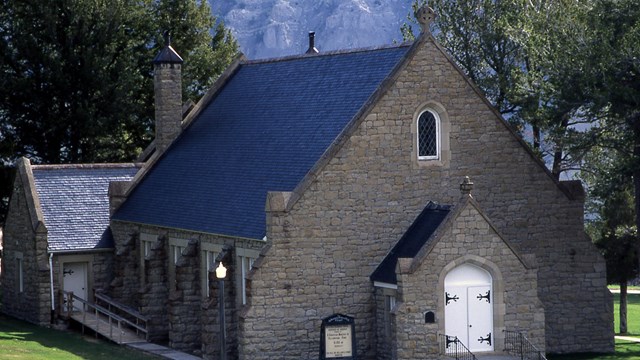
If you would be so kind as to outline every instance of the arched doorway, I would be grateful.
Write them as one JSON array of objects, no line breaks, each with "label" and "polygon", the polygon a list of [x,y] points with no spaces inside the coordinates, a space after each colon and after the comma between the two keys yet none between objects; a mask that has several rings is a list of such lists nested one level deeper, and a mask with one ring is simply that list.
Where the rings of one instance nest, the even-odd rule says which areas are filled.
[{"label": "arched doorway", "polygon": [[462,264],[449,272],[446,276],[444,281],[445,295],[445,333],[449,336],[455,336],[467,346],[471,352],[493,351],[494,336],[493,319],[493,295],[492,278],[490,273],[479,267],[469,264]]}]

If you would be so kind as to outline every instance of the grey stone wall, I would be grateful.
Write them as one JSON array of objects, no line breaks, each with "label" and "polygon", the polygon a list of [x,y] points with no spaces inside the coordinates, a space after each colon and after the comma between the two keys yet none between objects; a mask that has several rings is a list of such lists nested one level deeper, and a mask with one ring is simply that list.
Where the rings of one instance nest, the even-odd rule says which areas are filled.
[{"label": "grey stone wall", "polygon": [[[218,283],[213,272],[208,273],[210,280],[210,297],[202,294],[201,274],[202,268],[201,259],[202,243],[215,244],[221,249],[227,249],[223,261],[228,270],[225,282],[225,311],[227,335],[227,350],[230,359],[237,358],[237,311],[240,301],[237,291],[237,281],[235,248],[252,249],[258,250],[264,246],[264,242],[245,239],[237,239],[199,233],[112,221],[112,231],[116,242],[115,275],[108,292],[115,298],[135,308],[150,319],[151,341],[169,344],[173,348],[201,356],[207,359],[215,359],[219,357]],[[187,240],[188,245],[175,266],[175,276],[169,274],[170,269],[169,244],[171,238]],[[158,239],[151,249],[151,254],[144,262],[144,274],[141,274],[140,258],[141,246],[140,233],[157,235]]]},{"label": "grey stone wall", "polygon": [[169,307],[169,346],[178,350],[194,353],[201,351],[201,306],[202,296],[200,293],[200,278],[199,261],[200,255],[198,249],[197,242],[192,241],[184,252],[176,265],[176,282],[175,287],[170,288]]},{"label": "grey stone wall", "polygon": [[[28,182],[28,175],[24,166],[20,164],[14,184],[14,189],[10,202],[4,230],[2,273],[2,313],[43,326],[49,326],[51,315],[51,302],[48,259],[47,250],[47,230],[28,206],[33,203],[32,188]],[[23,291],[19,292],[18,257],[22,257],[23,275]]]},{"label": "grey stone wall", "polygon": [[179,134],[181,130],[182,112],[182,95],[181,64],[167,63],[160,63],[154,65],[154,83],[156,131],[155,142],[157,151],[164,151]]},{"label": "grey stone wall", "polygon": [[[374,291],[368,277],[390,249],[400,238],[429,200],[452,205],[459,197],[458,183],[467,174],[475,183],[474,196],[502,234],[526,253],[533,253],[538,260],[538,295],[545,307],[547,351],[613,351],[613,334],[610,298],[606,295],[604,262],[583,232],[581,199],[572,200],[552,179],[542,166],[513,134],[431,40],[426,40],[369,112],[331,152],[328,161],[313,171],[307,183],[295,193],[282,195],[296,200],[287,211],[272,211],[267,214],[268,237],[271,246],[261,266],[253,273],[251,306],[243,313],[240,341],[240,359],[311,359],[317,357],[321,319],[337,312],[355,317],[359,358],[376,358],[376,336]],[[436,109],[449,125],[448,134],[450,158],[438,163],[425,164],[417,161],[412,130],[416,114],[427,106]]]},{"label": "grey stone wall", "polygon": [[92,275],[93,279],[92,290],[102,290],[107,291],[109,287],[110,281],[112,280],[113,276],[114,255],[113,251],[107,251],[105,252],[98,252],[93,255],[92,270]]},{"label": "grey stone wall", "polygon": [[392,296],[395,300],[397,297],[397,291],[392,289],[376,287],[374,291],[376,312],[376,335],[377,339],[376,346],[376,359],[383,360],[390,360],[392,359],[396,333],[394,330],[396,328],[395,319],[392,315],[393,308],[389,307],[387,297]]},{"label": "grey stone wall", "polygon": [[[167,266],[169,261],[167,238],[163,235],[152,245],[151,254],[148,258],[144,260],[145,265],[144,274],[138,275],[137,279],[141,281],[137,283],[130,281],[126,284],[133,285],[133,287],[125,287],[123,290],[127,293],[133,293],[138,295],[137,304],[141,313],[149,318],[148,324],[150,331],[149,341],[164,342],[169,340],[169,333],[171,324],[169,322],[169,297],[171,285],[169,279]],[[139,261],[140,253],[139,242],[136,241],[133,247],[134,261],[137,265]],[[126,268],[134,274],[126,274],[130,278],[136,277],[136,274],[140,274],[140,269],[137,267]],[[130,305],[135,306],[135,301]],[[134,236],[137,240],[140,236]]]}]

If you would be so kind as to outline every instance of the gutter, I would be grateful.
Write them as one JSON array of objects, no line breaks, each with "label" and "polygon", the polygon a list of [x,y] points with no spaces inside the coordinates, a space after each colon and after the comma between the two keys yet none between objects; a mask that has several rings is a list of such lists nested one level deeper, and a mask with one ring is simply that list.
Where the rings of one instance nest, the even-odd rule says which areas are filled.
[{"label": "gutter", "polygon": [[54,323],[55,307],[54,289],[53,278],[53,254],[51,251],[49,254],[49,266],[50,284],[51,306],[51,318],[50,320],[52,324]]}]

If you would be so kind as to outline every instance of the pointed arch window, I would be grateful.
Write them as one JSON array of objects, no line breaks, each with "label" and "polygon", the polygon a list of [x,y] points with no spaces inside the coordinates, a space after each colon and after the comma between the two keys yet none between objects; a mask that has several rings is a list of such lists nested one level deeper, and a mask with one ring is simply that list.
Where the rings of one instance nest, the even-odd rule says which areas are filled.
[{"label": "pointed arch window", "polygon": [[417,133],[418,155],[418,160],[435,160],[440,159],[441,146],[440,141],[440,119],[437,113],[429,109],[427,109],[421,113],[417,120]]}]

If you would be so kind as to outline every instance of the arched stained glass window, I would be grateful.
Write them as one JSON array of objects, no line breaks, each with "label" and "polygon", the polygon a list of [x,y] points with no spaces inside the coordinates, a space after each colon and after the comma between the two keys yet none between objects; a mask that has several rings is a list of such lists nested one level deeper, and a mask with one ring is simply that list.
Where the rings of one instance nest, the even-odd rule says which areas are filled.
[{"label": "arched stained glass window", "polygon": [[440,155],[440,120],[437,114],[430,110],[426,110],[419,115],[417,122],[417,128],[418,158],[422,160],[439,159]]}]

